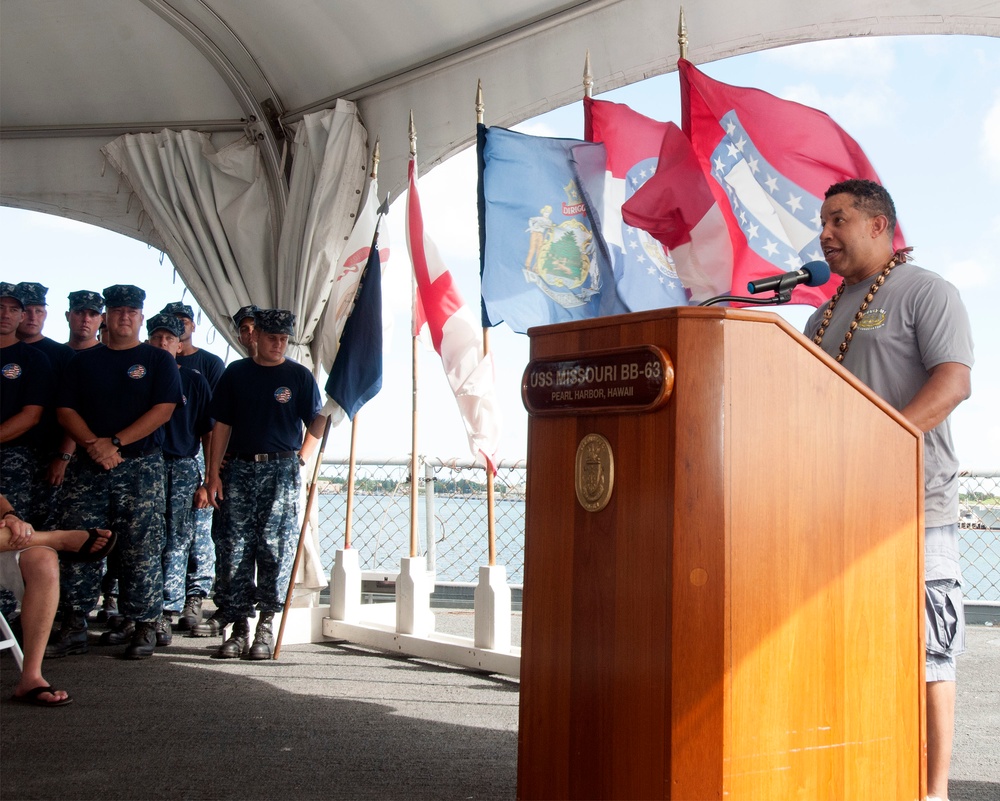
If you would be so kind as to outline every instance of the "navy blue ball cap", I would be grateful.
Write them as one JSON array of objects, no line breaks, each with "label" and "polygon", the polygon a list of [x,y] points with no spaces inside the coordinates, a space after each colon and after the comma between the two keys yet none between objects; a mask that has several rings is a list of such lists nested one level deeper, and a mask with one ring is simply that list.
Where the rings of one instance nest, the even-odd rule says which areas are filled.
[{"label": "navy blue ball cap", "polygon": [[242,320],[249,317],[250,319],[255,320],[257,314],[260,310],[256,305],[252,304],[241,307],[235,314],[232,315],[232,319],[237,330]]},{"label": "navy blue ball cap", "polygon": [[184,334],[184,327],[183,323],[177,316],[161,312],[151,317],[146,323],[147,333],[151,336],[156,330],[163,329],[174,335],[179,339]]},{"label": "navy blue ball cap", "polygon": [[78,291],[70,292],[68,296],[69,304],[69,311],[73,311],[77,312],[85,310],[91,310],[101,314],[104,309],[104,299],[100,293],[88,290],[80,290]]},{"label": "navy blue ball cap", "polygon": [[17,286],[18,290],[22,293],[22,301],[24,306],[33,305],[46,306],[46,295],[48,288],[37,282],[20,282]]},{"label": "navy blue ball cap", "polygon": [[183,303],[178,301],[169,303],[158,313],[163,314],[182,316],[194,321],[194,312],[192,306]]},{"label": "navy blue ball cap", "polygon": [[23,297],[23,294],[19,288],[19,285],[9,282],[4,281],[0,283],[0,297],[9,297],[17,301],[23,309],[25,304]]},{"label": "navy blue ball cap", "polygon": [[127,307],[142,310],[146,295],[145,291],[138,287],[133,285],[126,285],[118,284],[105,288],[103,291],[105,302],[108,309],[119,307]]},{"label": "navy blue ball cap", "polygon": [[280,309],[259,309],[255,315],[255,329],[264,333],[275,334],[286,334],[290,336],[294,334],[295,316],[290,310]]}]

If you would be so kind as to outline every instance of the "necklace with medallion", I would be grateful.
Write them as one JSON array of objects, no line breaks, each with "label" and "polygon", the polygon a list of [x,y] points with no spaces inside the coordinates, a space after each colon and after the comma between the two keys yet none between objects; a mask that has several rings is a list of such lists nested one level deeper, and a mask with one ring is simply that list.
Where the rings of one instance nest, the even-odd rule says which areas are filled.
[{"label": "necklace with medallion", "polygon": [[[843,362],[849,348],[855,332],[870,304],[892,270],[898,263],[905,263],[908,259],[907,254],[913,250],[909,247],[895,251],[890,259],[875,279],[848,328],[835,359],[839,364]],[[823,318],[813,340],[816,345],[820,346],[835,309],[846,288],[846,281],[842,281],[823,314]]]}]

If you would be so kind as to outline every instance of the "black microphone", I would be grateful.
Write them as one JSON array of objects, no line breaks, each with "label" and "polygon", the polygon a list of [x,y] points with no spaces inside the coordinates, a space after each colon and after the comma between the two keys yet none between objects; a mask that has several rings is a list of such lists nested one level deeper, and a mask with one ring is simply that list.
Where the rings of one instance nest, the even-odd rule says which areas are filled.
[{"label": "black microphone", "polygon": [[752,294],[773,290],[778,291],[788,290],[803,283],[811,287],[821,286],[829,281],[831,273],[828,264],[824,261],[813,261],[804,265],[801,269],[780,275],[771,276],[747,283],[748,291]]}]

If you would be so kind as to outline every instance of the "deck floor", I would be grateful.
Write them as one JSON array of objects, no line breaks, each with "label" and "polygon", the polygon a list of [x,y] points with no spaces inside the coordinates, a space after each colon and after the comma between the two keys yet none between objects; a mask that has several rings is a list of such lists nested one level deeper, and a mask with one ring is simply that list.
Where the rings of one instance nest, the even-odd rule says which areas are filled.
[{"label": "deck floor", "polygon": [[[193,639],[181,635],[149,660],[129,663],[116,657],[122,648],[92,647],[87,655],[45,661],[47,679],[74,694],[74,704],[49,711],[10,702],[17,670],[9,653],[0,658],[0,799],[101,799],[281,799],[511,799],[515,797],[519,686],[516,680],[390,655],[342,643],[285,646],[278,662],[221,661],[208,658],[218,639]],[[954,801],[1000,799],[1000,762],[995,755],[1000,729],[1000,629],[973,625],[968,631],[969,652],[960,659],[958,717],[951,797]],[[469,611],[437,611],[438,629],[471,636],[472,617]]]}]

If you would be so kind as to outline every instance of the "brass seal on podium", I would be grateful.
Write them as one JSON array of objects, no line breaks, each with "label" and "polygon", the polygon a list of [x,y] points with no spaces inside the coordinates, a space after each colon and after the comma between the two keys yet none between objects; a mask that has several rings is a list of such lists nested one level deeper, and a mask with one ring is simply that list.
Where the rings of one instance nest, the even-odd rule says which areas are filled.
[{"label": "brass seal on podium", "polygon": [[575,487],[578,500],[583,508],[591,512],[601,511],[608,504],[613,490],[614,480],[614,461],[610,443],[606,438],[598,434],[589,434],[582,439],[577,450],[575,465]]}]

